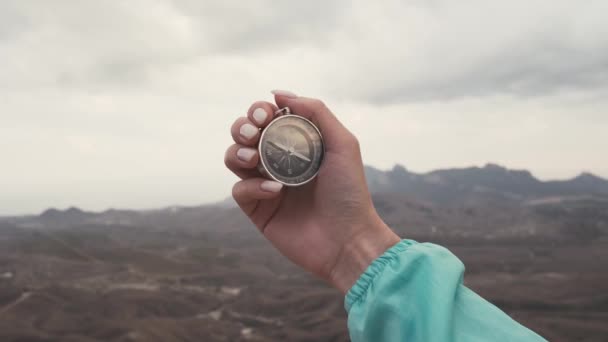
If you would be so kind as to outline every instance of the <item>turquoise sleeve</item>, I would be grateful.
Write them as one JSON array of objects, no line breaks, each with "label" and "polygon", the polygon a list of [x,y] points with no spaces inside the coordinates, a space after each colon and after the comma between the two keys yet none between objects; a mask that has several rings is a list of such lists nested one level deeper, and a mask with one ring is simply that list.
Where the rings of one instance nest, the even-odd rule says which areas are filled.
[{"label": "turquoise sleeve", "polygon": [[420,243],[410,240],[404,240],[391,248],[371,264],[346,295],[345,307],[348,313],[348,327],[352,342],[439,341],[516,341],[521,342],[546,340],[516,322],[499,309],[463,285],[464,264],[444,247],[428,243]]}]

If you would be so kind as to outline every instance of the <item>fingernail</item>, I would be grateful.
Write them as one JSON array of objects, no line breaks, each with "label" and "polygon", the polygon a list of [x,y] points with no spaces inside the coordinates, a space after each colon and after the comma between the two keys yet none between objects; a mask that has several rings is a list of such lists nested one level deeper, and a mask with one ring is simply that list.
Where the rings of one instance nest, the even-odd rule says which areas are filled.
[{"label": "fingernail", "polygon": [[256,108],[253,112],[252,116],[258,125],[263,125],[265,122],[268,116],[268,113],[262,108]]},{"label": "fingernail", "polygon": [[291,91],[283,90],[272,90],[271,93],[277,96],[282,96],[290,98],[297,98],[298,96],[292,92]]},{"label": "fingernail", "polygon": [[282,190],[283,184],[280,183],[275,181],[265,181],[263,182],[262,182],[260,188],[264,191],[277,193],[278,192]]},{"label": "fingernail", "polygon": [[257,135],[259,130],[254,126],[248,123],[245,124],[240,127],[240,135],[247,139],[251,139]]},{"label": "fingernail", "polygon": [[247,162],[251,161],[252,159],[255,155],[257,151],[255,149],[251,148],[240,148],[237,152],[237,158],[242,161]]}]

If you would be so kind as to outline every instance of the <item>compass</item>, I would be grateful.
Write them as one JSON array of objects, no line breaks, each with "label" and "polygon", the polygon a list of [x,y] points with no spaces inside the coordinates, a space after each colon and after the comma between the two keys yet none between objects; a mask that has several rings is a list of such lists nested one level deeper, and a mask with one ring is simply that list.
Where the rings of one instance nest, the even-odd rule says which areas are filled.
[{"label": "compass", "polygon": [[275,118],[262,132],[258,148],[260,157],[258,168],[264,176],[288,186],[298,186],[306,184],[315,178],[319,171],[324,157],[324,146],[321,134],[317,127],[307,119],[292,112],[286,107],[275,112]]}]

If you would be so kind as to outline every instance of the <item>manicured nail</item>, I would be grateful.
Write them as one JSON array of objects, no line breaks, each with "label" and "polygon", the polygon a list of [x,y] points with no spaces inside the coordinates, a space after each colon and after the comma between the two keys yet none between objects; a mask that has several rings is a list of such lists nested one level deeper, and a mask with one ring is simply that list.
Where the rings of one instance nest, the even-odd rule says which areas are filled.
[{"label": "manicured nail", "polygon": [[258,125],[263,125],[265,122],[268,116],[268,113],[262,108],[256,108],[253,112],[252,116]]},{"label": "manicured nail", "polygon": [[237,152],[237,158],[242,161],[247,162],[251,161],[257,152],[255,149],[251,148],[240,148]]},{"label": "manicured nail", "polygon": [[240,135],[247,139],[251,139],[257,135],[259,131],[256,127],[248,123],[245,124],[240,127]]},{"label": "manicured nail", "polygon": [[290,98],[297,98],[298,96],[292,92],[291,91],[283,90],[272,90],[271,93],[278,96],[282,96]]},{"label": "manicured nail", "polygon": [[280,183],[275,181],[265,181],[263,182],[262,182],[260,188],[264,191],[277,193],[278,192],[282,190],[283,184]]}]

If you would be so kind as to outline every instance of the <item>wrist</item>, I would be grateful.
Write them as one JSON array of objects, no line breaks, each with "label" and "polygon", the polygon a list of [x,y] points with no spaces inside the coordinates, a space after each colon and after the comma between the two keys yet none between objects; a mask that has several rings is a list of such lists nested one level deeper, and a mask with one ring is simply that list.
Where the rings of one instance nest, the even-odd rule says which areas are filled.
[{"label": "wrist", "polygon": [[373,218],[368,225],[357,230],[354,234],[342,247],[335,264],[329,275],[329,280],[332,285],[344,294],[346,294],[373,261],[379,257],[391,247],[398,243],[401,239],[374,213]]}]

